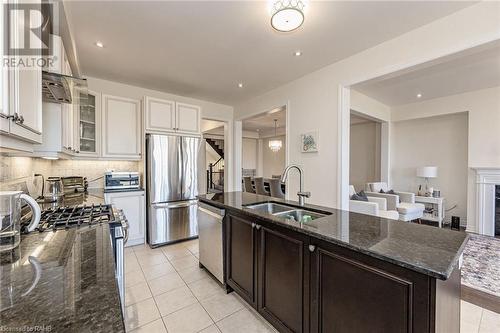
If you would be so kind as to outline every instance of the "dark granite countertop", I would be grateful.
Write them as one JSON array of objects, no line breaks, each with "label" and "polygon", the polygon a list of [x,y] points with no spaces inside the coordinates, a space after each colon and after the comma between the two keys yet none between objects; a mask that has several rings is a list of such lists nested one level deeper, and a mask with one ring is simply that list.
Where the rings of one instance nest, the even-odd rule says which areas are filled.
[{"label": "dark granite countertop", "polygon": [[306,223],[294,222],[244,207],[251,204],[270,201],[298,206],[297,202],[285,200],[243,192],[225,192],[227,193],[210,194],[198,196],[200,201],[222,208],[230,210],[236,210],[250,217],[257,216],[267,221],[353,250],[442,280],[448,279],[463,251],[468,239],[468,235],[462,232],[405,222],[392,220],[314,205],[306,205],[305,208],[331,213],[332,214]]},{"label": "dark granite countertop", "polygon": [[23,236],[20,246],[13,251],[0,253],[0,326],[19,331],[28,331],[38,326],[54,332],[124,332],[124,328],[118,289],[115,277],[115,268],[108,224],[78,229],[59,230],[55,232],[34,232]]},{"label": "dark granite countertop", "polygon": [[89,188],[87,193],[78,193],[63,195],[59,200],[52,202],[46,202],[37,200],[42,210],[53,208],[66,206],[71,207],[81,205],[104,204],[104,190],[100,188]]}]

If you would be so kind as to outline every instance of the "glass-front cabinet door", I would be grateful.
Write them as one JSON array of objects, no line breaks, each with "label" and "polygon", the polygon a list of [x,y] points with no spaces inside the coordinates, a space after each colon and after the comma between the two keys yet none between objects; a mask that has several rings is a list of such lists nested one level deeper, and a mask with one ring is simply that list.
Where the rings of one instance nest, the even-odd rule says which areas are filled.
[{"label": "glass-front cabinet door", "polygon": [[86,155],[97,156],[99,155],[100,139],[100,102],[99,94],[89,91],[84,94],[80,94],[79,104],[79,147],[80,155]]}]

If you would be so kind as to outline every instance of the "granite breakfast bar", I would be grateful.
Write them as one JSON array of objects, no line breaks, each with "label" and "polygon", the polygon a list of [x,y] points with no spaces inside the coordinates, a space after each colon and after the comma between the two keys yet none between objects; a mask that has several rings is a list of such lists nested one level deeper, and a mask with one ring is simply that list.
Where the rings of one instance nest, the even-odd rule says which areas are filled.
[{"label": "granite breakfast bar", "polygon": [[[299,208],[296,202],[239,192],[200,195],[200,201],[226,210],[223,228],[226,285],[228,289],[235,291],[281,332],[459,332],[460,318],[460,258],[468,238],[466,233],[410,223],[391,220],[318,206],[308,205]],[[250,206],[270,201],[294,209],[305,209],[317,217],[300,223]]]}]

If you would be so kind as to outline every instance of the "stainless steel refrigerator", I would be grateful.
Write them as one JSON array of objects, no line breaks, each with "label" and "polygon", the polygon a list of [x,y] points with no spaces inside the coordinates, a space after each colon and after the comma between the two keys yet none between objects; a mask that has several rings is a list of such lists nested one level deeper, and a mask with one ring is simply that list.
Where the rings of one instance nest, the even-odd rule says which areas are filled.
[{"label": "stainless steel refrigerator", "polygon": [[153,247],[195,237],[198,235],[197,216],[198,174],[198,154],[201,142],[201,138],[176,136],[147,134],[146,138],[147,152],[146,161],[147,193],[147,241]]}]

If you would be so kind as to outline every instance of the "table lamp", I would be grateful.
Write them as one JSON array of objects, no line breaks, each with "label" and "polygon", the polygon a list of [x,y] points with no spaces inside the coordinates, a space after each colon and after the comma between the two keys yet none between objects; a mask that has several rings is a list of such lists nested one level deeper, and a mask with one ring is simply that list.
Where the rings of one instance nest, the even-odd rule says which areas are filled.
[{"label": "table lamp", "polygon": [[428,186],[428,179],[431,178],[436,178],[438,173],[438,167],[434,166],[426,166],[422,167],[418,167],[416,173],[417,173],[417,177],[424,178],[425,178],[426,182],[426,195],[429,195],[429,192],[431,192],[430,188]]}]

